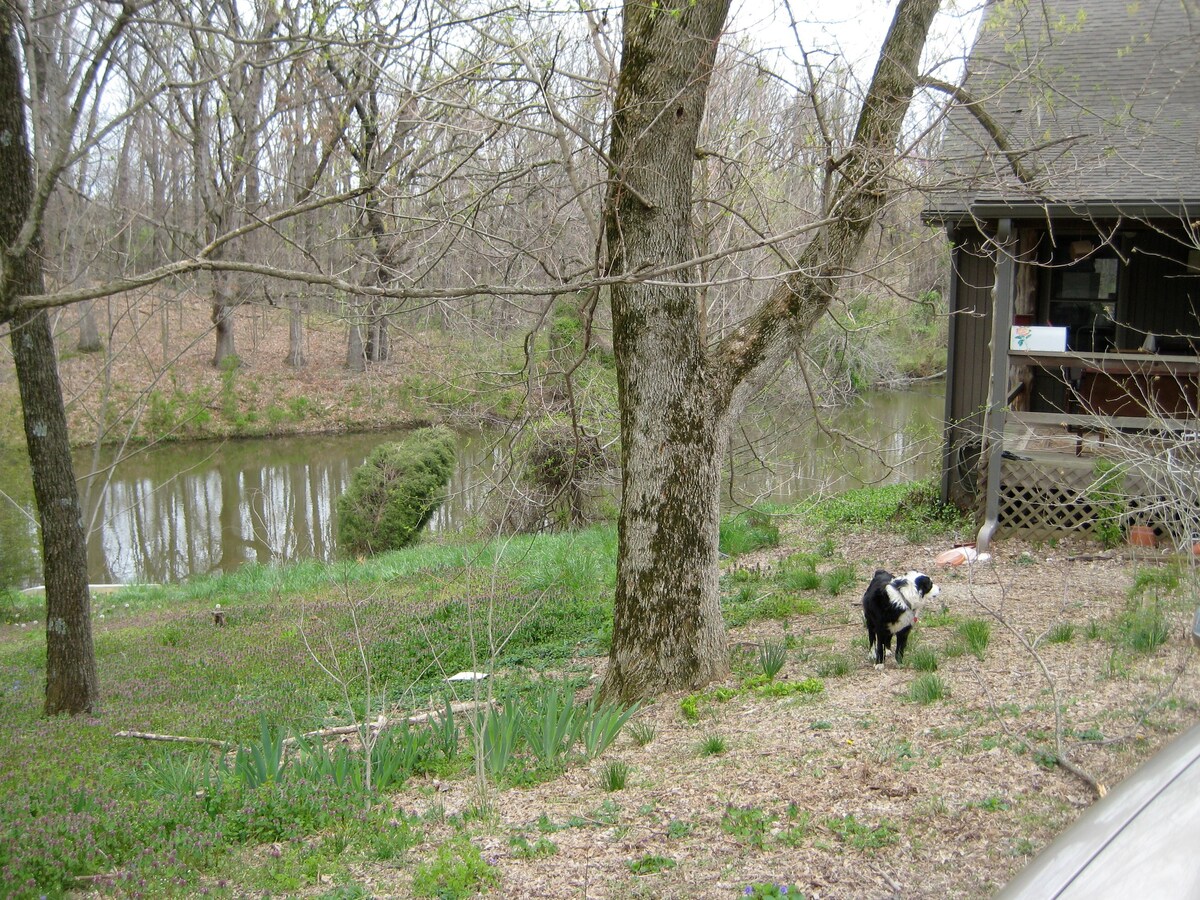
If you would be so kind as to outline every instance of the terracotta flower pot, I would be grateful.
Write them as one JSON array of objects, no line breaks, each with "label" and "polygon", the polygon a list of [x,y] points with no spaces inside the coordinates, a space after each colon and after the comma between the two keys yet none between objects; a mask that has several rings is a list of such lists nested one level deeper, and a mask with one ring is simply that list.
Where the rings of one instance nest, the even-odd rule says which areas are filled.
[{"label": "terracotta flower pot", "polygon": [[1154,529],[1148,526],[1130,526],[1128,530],[1127,539],[1128,544],[1132,546],[1145,547],[1152,547],[1156,546],[1157,540]]}]

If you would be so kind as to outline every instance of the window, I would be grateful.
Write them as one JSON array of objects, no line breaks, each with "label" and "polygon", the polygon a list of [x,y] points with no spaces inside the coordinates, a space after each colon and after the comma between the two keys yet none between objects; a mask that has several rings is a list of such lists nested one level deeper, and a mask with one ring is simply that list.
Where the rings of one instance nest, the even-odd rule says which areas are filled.
[{"label": "window", "polygon": [[1116,314],[1119,271],[1119,260],[1113,252],[1102,249],[1094,252],[1091,241],[1073,241],[1058,250],[1051,264],[1047,317],[1049,324],[1067,328],[1067,350],[1083,352],[1108,352],[1116,349]]}]

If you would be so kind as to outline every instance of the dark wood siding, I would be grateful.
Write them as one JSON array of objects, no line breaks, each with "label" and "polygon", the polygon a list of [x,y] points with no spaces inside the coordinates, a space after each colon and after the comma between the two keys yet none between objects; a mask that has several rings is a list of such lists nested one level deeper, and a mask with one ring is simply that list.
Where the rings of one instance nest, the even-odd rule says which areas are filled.
[{"label": "dark wood siding", "polygon": [[990,360],[990,343],[995,265],[982,234],[966,232],[960,235],[952,254],[954,286],[954,307],[951,311],[951,332],[948,374],[947,433],[948,499],[961,505],[971,505],[975,491],[975,473],[980,447],[984,410],[987,401]]},{"label": "dark wood siding", "polygon": [[[1169,236],[1155,232],[1140,232],[1134,238],[1126,274],[1128,295],[1124,300],[1120,313],[1129,325],[1127,340],[1129,348],[1140,346],[1146,332],[1166,337],[1169,342],[1182,343],[1184,338],[1192,338],[1192,345],[1200,345],[1200,325],[1196,319],[1200,308],[1200,276],[1187,273],[1187,246]],[[1189,352],[1184,346],[1169,348],[1175,352]]]}]

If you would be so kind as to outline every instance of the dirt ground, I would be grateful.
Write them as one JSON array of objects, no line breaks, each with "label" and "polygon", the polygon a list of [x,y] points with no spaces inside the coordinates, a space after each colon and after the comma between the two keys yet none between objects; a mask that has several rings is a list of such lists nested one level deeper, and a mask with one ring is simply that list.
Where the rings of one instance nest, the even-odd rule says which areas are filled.
[{"label": "dirt ground", "polygon": [[[299,370],[284,365],[289,349],[288,310],[259,304],[242,305],[233,313],[236,350],[240,364],[236,371],[223,373],[212,365],[215,346],[209,307],[200,295],[186,290],[164,302],[155,297],[121,296],[96,305],[100,330],[109,353],[78,353],[73,349],[78,339],[76,312],[62,310],[55,323],[60,358],[60,373],[73,443],[90,444],[102,430],[107,443],[121,440],[127,432],[140,438],[166,433],[177,439],[222,438],[237,435],[332,433],[401,427],[413,423],[404,383],[409,376],[419,375],[434,402],[446,357],[442,336],[435,332],[411,333],[397,321],[390,360],[373,364],[367,373],[352,373],[346,369],[346,323],[323,312],[305,314],[304,348],[307,364]],[[0,354],[0,388],[15,391],[9,354]]]},{"label": "dirt ground", "polygon": [[[764,640],[791,635],[800,645],[779,677],[794,681],[812,676],[830,654],[848,654],[849,673],[825,677],[823,693],[774,699],[743,692],[722,703],[709,688],[695,723],[681,714],[681,696],[664,697],[638,716],[655,734],[643,747],[626,734],[600,759],[545,784],[491,792],[492,816],[464,828],[503,876],[492,896],[535,898],[733,898],[755,883],[793,884],[811,898],[973,898],[989,896],[1097,798],[1088,778],[1105,787],[1115,785],[1155,750],[1198,719],[1200,680],[1188,634],[1196,599],[1189,592],[1169,600],[1171,631],[1167,642],[1149,655],[1121,648],[1113,633],[1136,571],[1165,564],[1161,558],[1098,553],[1094,544],[1037,546],[1001,541],[992,561],[954,569],[931,568],[942,545],[912,545],[896,535],[848,536],[840,551],[858,570],[923,568],[933,573],[949,614],[919,622],[917,645],[936,650],[948,697],[925,704],[908,699],[909,687],[922,674],[889,658],[882,672],[869,665],[858,603],[862,587],[823,601],[823,611],[733,630],[732,642],[753,649]],[[466,812],[478,799],[471,783],[414,783],[396,802],[429,818]],[[364,867],[355,877],[379,897],[408,897],[409,874],[404,868]],[[948,652],[966,618],[990,621],[992,638],[981,658]],[[616,758],[629,766],[627,787],[611,793],[601,786],[601,771]],[[797,533],[763,562],[815,545],[822,535]],[[1053,763],[1056,731],[1077,774]],[[1064,622],[1075,626],[1070,640],[1050,642],[1048,631]],[[714,735],[724,739],[726,752],[705,756],[700,744]],[[548,855],[536,859],[522,849],[541,839]],[[424,849],[462,826],[445,825]]]}]

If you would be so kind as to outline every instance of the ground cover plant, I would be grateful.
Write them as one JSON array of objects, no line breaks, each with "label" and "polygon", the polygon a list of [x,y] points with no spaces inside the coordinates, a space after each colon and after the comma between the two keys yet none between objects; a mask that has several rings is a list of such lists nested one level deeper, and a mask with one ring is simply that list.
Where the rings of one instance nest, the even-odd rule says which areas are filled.
[{"label": "ground cover plant", "polygon": [[[9,724],[0,762],[0,894],[19,897],[91,892],[102,896],[605,897],[871,896],[986,897],[1095,798],[1095,789],[1059,760],[1110,786],[1200,713],[1200,685],[1185,634],[1197,601],[1190,561],[1096,553],[1096,544],[998,542],[993,564],[933,571],[946,606],[922,616],[905,665],[870,666],[858,604],[867,572],[931,567],[934,556],[961,536],[934,514],[868,493],[838,500],[842,513],[765,513],[780,530],[725,560],[722,599],[732,624],[730,679],[631,710],[604,706],[594,693],[607,653],[615,534],[610,527],[492,543],[430,543],[361,561],[245,570],[168,589],[141,589],[98,599],[95,612],[103,707],[93,719],[37,718],[44,652],[35,608],[15,602],[0,632],[0,709]],[[180,744],[116,736],[119,731],[179,735],[207,741]],[[828,573],[851,569],[858,581],[832,592]],[[459,671],[487,672],[482,681],[447,683]],[[219,603],[227,624],[212,624]]]}]

